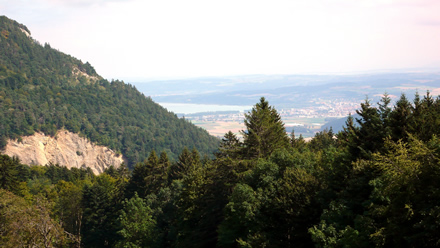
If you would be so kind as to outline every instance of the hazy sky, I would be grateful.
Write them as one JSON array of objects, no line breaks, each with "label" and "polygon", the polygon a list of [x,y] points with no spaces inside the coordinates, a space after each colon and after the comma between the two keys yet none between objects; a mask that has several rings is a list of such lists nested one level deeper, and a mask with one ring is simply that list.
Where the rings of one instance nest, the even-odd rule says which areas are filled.
[{"label": "hazy sky", "polygon": [[128,81],[140,78],[160,78],[260,74],[328,73],[336,73],[391,69],[430,67],[440,68],[440,0],[220,0],[111,0],[0,0],[0,14],[16,20],[29,28],[33,37],[42,43],[49,42],[52,47],[85,61],[89,61],[101,75],[108,79],[122,79]]}]

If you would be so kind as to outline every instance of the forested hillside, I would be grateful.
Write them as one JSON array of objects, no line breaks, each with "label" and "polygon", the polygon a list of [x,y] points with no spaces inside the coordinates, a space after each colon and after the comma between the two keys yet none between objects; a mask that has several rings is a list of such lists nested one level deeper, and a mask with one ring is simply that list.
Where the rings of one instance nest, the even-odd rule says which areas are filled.
[{"label": "forested hillside", "polygon": [[195,126],[165,109],[143,95],[132,86],[120,81],[108,81],[99,76],[91,65],[54,49],[48,44],[41,45],[30,37],[30,32],[25,26],[2,15],[0,21],[0,149],[6,145],[7,138],[15,139],[41,131],[52,136],[62,128],[83,135],[92,141],[121,153],[128,159],[130,166],[143,160],[153,150],[166,152],[174,160],[185,146],[194,147],[203,154],[211,155],[216,149],[219,142],[204,130]]},{"label": "forested hillside", "polygon": [[46,245],[50,247],[437,247],[440,243],[440,100],[427,94],[422,98],[416,95],[414,102],[409,102],[403,94],[393,107],[387,95],[375,106],[367,100],[361,104],[357,119],[349,118],[343,131],[335,134],[330,130],[319,132],[309,143],[286,132],[277,112],[263,97],[246,116],[242,141],[229,131],[224,137],[214,160],[201,158],[197,150],[183,149],[177,162],[170,162],[166,153],[151,152],[145,161],[137,164],[130,174],[125,167],[113,168],[98,176],[85,169],[68,169],[54,165],[44,167],[23,165],[16,159],[1,155],[0,161],[0,217],[2,221],[0,247],[33,247]]}]

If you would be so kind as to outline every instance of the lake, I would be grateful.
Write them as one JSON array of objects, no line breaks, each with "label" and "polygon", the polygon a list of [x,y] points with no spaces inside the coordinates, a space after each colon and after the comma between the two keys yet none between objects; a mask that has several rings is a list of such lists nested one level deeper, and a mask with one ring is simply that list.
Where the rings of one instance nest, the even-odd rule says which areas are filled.
[{"label": "lake", "polygon": [[157,103],[164,107],[168,110],[173,112],[177,114],[191,114],[203,112],[229,111],[238,111],[242,112],[246,111],[251,110],[253,106],[230,105],[224,105],[202,104],[179,103],[169,103],[159,102]]}]

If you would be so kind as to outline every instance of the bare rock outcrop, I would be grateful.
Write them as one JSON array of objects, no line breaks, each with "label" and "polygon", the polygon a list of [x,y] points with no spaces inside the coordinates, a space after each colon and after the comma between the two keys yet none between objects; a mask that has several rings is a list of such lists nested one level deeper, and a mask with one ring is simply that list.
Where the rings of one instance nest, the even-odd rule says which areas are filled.
[{"label": "bare rock outcrop", "polygon": [[112,165],[118,168],[125,160],[122,155],[117,156],[112,150],[104,146],[95,145],[87,139],[68,131],[60,130],[54,138],[41,133],[36,133],[30,136],[22,137],[21,141],[15,140],[9,140],[3,152],[6,155],[19,157],[22,163],[30,165],[45,165],[49,163],[57,164],[72,168],[90,167],[95,174],[101,173],[107,168]]}]

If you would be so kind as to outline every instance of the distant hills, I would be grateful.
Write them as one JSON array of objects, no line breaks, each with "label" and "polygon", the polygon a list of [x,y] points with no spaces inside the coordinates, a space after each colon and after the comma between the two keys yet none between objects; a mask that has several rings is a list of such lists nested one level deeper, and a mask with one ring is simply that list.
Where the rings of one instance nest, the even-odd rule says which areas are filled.
[{"label": "distant hills", "polygon": [[91,65],[54,49],[47,43],[43,45],[30,37],[31,33],[26,26],[1,15],[0,23],[0,148],[5,146],[8,138],[15,139],[40,131],[53,136],[58,130],[63,129],[79,134],[98,144],[106,146],[124,155],[130,165],[145,159],[152,150],[167,152],[168,156],[175,159],[185,146],[193,147],[203,154],[212,154],[217,148],[219,141],[204,130],[195,126],[184,119],[180,119],[173,113],[168,111],[140,92],[133,86],[117,80],[109,81],[102,78]]},{"label": "distant hills", "polygon": [[[343,131],[343,128],[346,127],[346,122],[348,118],[348,115],[347,117],[339,118],[328,121],[326,124],[321,127],[321,131],[328,130],[332,129],[334,133],[339,133],[337,132]],[[357,126],[356,118],[357,119],[361,119],[361,117],[357,114],[353,114],[352,116],[354,121],[354,125]]]},{"label": "distant hills", "polygon": [[[379,73],[352,75],[257,75],[222,77],[200,78],[181,80],[172,80],[141,82],[134,82],[137,88],[142,92],[151,96],[155,101],[160,102],[208,104],[253,105],[263,95],[278,108],[302,108],[315,106],[310,100],[319,98],[324,100],[341,99],[358,103],[363,101],[367,97],[374,102],[379,101],[382,94],[386,92],[397,99],[404,92],[410,99],[417,91],[422,95],[428,90],[433,91],[437,89],[437,96],[440,92],[440,72],[417,72]],[[158,85],[152,90],[151,85]]]},{"label": "distant hills", "polygon": [[[393,105],[404,92],[411,102],[416,92],[424,96],[428,90],[433,95],[440,95],[440,74],[431,69],[427,70],[419,69],[418,70],[373,72],[369,73],[346,75],[252,75],[196,78],[191,79],[136,82],[132,83],[141,91],[151,96],[153,100],[162,103],[187,104],[191,106],[198,104],[202,106],[217,105],[244,106],[253,105],[262,96],[266,97],[277,110],[303,110],[312,113],[306,116],[312,118],[319,117],[331,122],[324,125],[321,130],[332,127],[335,133],[341,130],[345,123],[346,117],[339,120],[333,119],[349,113],[355,114],[355,109],[360,108],[360,104],[368,98],[373,105],[377,105],[384,93],[389,94]],[[313,137],[318,130],[304,126],[287,126],[286,131],[290,133],[294,129],[297,135],[301,134],[305,137]],[[293,115],[291,116],[283,116],[288,123]],[[232,107],[223,106],[223,110],[232,110]],[[201,112],[193,115],[202,115]],[[158,86],[152,89],[152,85]]]}]

